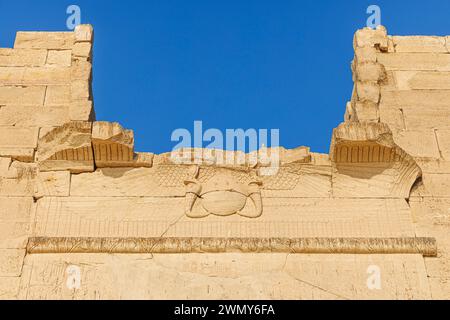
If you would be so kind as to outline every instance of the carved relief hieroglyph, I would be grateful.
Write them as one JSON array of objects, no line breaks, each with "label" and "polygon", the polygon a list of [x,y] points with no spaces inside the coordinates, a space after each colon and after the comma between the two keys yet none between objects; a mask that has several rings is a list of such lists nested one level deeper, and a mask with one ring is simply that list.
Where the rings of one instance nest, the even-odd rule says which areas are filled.
[{"label": "carved relief hieroglyph", "polygon": [[200,168],[196,166],[193,178],[185,181],[186,189],[185,211],[187,216],[193,218],[198,218],[205,217],[211,214],[219,216],[229,216],[235,214],[250,218],[256,218],[261,216],[263,211],[260,187],[262,184],[256,176],[247,184],[240,182],[232,175],[226,172],[220,171],[211,179],[205,183],[201,183],[198,179]]}]

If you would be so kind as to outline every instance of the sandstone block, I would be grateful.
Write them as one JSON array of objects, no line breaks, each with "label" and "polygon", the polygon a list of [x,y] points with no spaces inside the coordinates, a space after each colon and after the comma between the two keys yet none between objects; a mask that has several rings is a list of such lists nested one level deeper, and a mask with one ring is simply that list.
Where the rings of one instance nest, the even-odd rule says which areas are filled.
[{"label": "sandstone block", "polygon": [[137,152],[134,154],[134,158],[132,166],[135,167],[139,168],[140,167],[147,168],[151,168],[153,165],[153,160],[155,155],[153,153],[143,152]]},{"label": "sandstone block", "polygon": [[70,181],[71,175],[69,171],[60,171],[56,172],[41,172],[37,175],[36,180],[36,186],[34,196],[36,198],[46,197],[50,196],[59,197],[65,197],[69,196],[70,185]]},{"label": "sandstone block", "polygon": [[25,250],[21,249],[0,249],[0,277],[18,277],[21,275],[23,262],[25,255]]},{"label": "sandstone block", "polygon": [[81,80],[71,81],[71,96],[72,100],[85,100],[90,98],[91,97],[90,90],[90,85],[89,81]]},{"label": "sandstone block", "polygon": [[32,162],[34,161],[35,149],[33,148],[4,148],[4,149],[0,147],[0,157],[9,157],[15,160],[25,162]]},{"label": "sandstone block", "polygon": [[41,86],[24,87],[22,86],[0,86],[0,104],[3,105],[11,104],[32,105],[43,105],[45,96],[45,87]]},{"label": "sandstone block", "polygon": [[353,107],[352,102],[347,102],[346,106],[346,110],[344,116],[344,122],[351,121],[353,121],[354,117],[355,116]]},{"label": "sandstone block", "polygon": [[17,32],[15,41],[14,48],[43,49],[53,49],[58,50],[71,49],[74,43],[75,39],[75,34],[72,32]]},{"label": "sandstone block", "polygon": [[379,106],[379,112],[380,122],[387,124],[391,130],[395,132],[403,130],[406,130],[406,125],[404,115],[400,107],[393,106],[384,104],[383,99]]},{"label": "sandstone block", "polygon": [[30,85],[62,85],[70,83],[71,79],[71,73],[69,67],[43,67],[39,68],[28,68],[25,70],[21,84]]},{"label": "sandstone block", "polygon": [[0,178],[0,196],[17,197],[30,197],[34,195],[34,182],[33,177],[29,176],[30,175],[26,175],[18,178]]},{"label": "sandstone block", "polygon": [[75,34],[75,38],[76,42],[83,42],[87,41],[88,42],[92,42],[93,40],[93,29],[92,25],[84,24],[83,25],[79,25],[75,28],[74,32]]},{"label": "sandstone block", "polygon": [[25,67],[0,67],[0,85],[19,85],[23,83],[23,80],[25,72]]},{"label": "sandstone block", "polygon": [[69,109],[69,117],[71,121],[95,121],[95,113],[92,101],[77,100],[70,102]]},{"label": "sandstone block", "polygon": [[19,277],[0,277],[0,297],[5,300],[16,300],[18,299],[20,284],[21,278]]},{"label": "sandstone block", "polygon": [[425,160],[417,160],[418,165],[419,165],[424,173],[443,173],[450,174],[450,161],[441,160],[437,160],[431,161],[427,159],[423,159]]},{"label": "sandstone block", "polygon": [[396,89],[401,90],[425,90],[429,89],[438,90],[446,90],[450,89],[450,72],[434,72],[412,71],[395,71],[394,73]]},{"label": "sandstone block", "polygon": [[10,166],[12,162],[12,159],[7,157],[0,157],[0,177],[8,177],[9,171]]},{"label": "sandstone block", "polygon": [[33,197],[0,197],[0,248],[7,249],[25,248],[31,230],[30,221],[31,213],[33,209]]},{"label": "sandstone block", "polygon": [[430,277],[429,280],[430,287],[432,298],[432,299],[437,300],[449,300],[450,298],[450,278],[438,277]]},{"label": "sandstone block", "polygon": [[447,53],[446,42],[445,37],[421,36],[392,36],[396,52],[401,53]]},{"label": "sandstone block", "polygon": [[80,61],[76,60],[78,61],[74,61],[71,70],[71,77],[72,81],[77,80],[83,80],[88,81],[91,79],[92,67],[91,63],[86,61]]},{"label": "sandstone block", "polygon": [[375,48],[371,47],[357,47],[355,50],[355,62],[358,63],[364,63],[369,62],[376,63],[377,59],[377,52]]},{"label": "sandstone block", "polygon": [[379,102],[380,98],[380,87],[378,84],[374,83],[358,82],[356,85],[358,100],[362,102],[369,101],[377,104]]},{"label": "sandstone block", "polygon": [[368,62],[364,63],[360,63],[356,64],[356,69],[355,67],[356,75],[356,79],[360,81],[364,81],[375,82],[383,81],[386,77],[386,73],[383,66],[380,64],[371,62]]},{"label": "sandstone block", "polygon": [[448,90],[423,90],[401,91],[386,91],[382,90],[382,102],[387,105],[402,107],[404,106],[427,109],[436,108],[443,109],[447,109],[450,107],[450,103],[448,100]]},{"label": "sandstone block", "polygon": [[[436,134],[438,142],[438,146],[441,154],[444,159],[448,161],[450,161],[450,128],[448,125],[447,128],[439,129],[436,130]],[[450,119],[450,115],[449,113],[449,118],[446,120]]]},{"label": "sandstone block", "polygon": [[74,56],[79,57],[83,57],[90,58],[91,56],[92,48],[92,44],[89,42],[78,42],[74,44],[73,51],[72,51]]},{"label": "sandstone block", "polygon": [[435,197],[450,197],[450,174],[444,174],[440,173],[438,174],[426,173],[423,177],[423,182],[426,192]]},{"label": "sandstone block", "polygon": [[356,118],[359,121],[378,121],[379,117],[379,110],[378,105],[372,102],[368,101],[364,102],[356,102],[355,105],[354,110]]},{"label": "sandstone block", "polygon": [[416,130],[424,130],[437,128],[441,128],[445,127],[449,125],[450,113],[450,108],[437,106],[432,106],[428,107],[413,105],[406,105],[401,107],[404,115],[405,121],[405,125],[407,129]]},{"label": "sandstone block", "polygon": [[31,212],[33,205],[33,201],[32,197],[0,197],[0,204],[1,202],[0,211],[0,221],[4,222],[9,221],[14,222],[29,222]]},{"label": "sandstone block", "polygon": [[57,107],[44,107],[40,106],[36,107],[32,106],[20,106],[8,105],[0,108],[0,126],[32,127],[55,126],[59,126],[70,121],[69,114],[69,106]]},{"label": "sandstone block", "polygon": [[45,98],[45,106],[56,106],[69,105],[71,102],[71,86],[69,85],[59,85],[55,86],[47,86],[47,88]]},{"label": "sandstone block", "polygon": [[434,131],[432,130],[425,130],[423,131],[401,131],[394,135],[395,142],[409,154],[416,158],[426,158],[439,159],[440,155]]},{"label": "sandstone block", "polygon": [[72,51],[70,50],[49,50],[47,59],[46,64],[49,65],[67,67],[71,66],[72,55]]},{"label": "sandstone block", "polygon": [[0,149],[13,148],[34,148],[37,146],[38,130],[37,128],[22,128],[10,127],[4,126],[6,127],[0,127]]},{"label": "sandstone block", "polygon": [[43,66],[45,63],[47,55],[47,50],[25,49],[6,49],[0,48],[0,67],[34,67]]},{"label": "sandstone block", "polygon": [[450,55],[446,54],[430,53],[377,53],[377,61],[383,65],[387,70],[402,71],[450,71]]},{"label": "sandstone block", "polygon": [[382,26],[380,26],[375,30],[368,28],[361,29],[356,32],[354,41],[355,43],[355,49],[359,47],[374,47],[378,48],[382,50],[388,50],[388,43],[387,30]]}]

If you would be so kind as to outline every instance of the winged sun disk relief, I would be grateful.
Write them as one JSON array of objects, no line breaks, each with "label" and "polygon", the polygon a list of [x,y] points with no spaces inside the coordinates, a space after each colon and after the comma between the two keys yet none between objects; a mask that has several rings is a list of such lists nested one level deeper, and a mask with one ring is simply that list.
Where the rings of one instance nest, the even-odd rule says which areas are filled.
[{"label": "winged sun disk relief", "polygon": [[236,214],[249,218],[256,218],[261,216],[263,211],[260,187],[262,183],[256,179],[247,185],[239,183],[229,176],[222,173],[217,175],[210,181],[203,184],[197,180],[199,170],[197,170],[194,178],[184,182],[186,189],[185,211],[187,216],[193,218],[201,218],[211,215],[224,216],[228,216]]}]

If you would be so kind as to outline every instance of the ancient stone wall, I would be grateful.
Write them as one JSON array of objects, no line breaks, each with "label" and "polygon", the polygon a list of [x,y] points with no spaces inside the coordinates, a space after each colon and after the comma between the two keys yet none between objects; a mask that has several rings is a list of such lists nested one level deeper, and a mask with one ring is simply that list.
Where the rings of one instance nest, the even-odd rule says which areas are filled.
[{"label": "ancient stone wall", "polygon": [[[125,298],[220,299],[415,299],[448,298],[450,241],[448,236],[450,208],[450,96],[446,90],[446,70],[450,64],[446,38],[428,37],[388,37],[385,28],[360,30],[355,34],[354,94],[346,109],[345,121],[334,130],[329,154],[312,153],[306,146],[289,151],[283,148],[267,150],[279,154],[280,166],[268,176],[267,165],[251,154],[194,149],[182,162],[174,162],[170,154],[135,153],[133,132],[115,123],[95,121],[91,93],[93,32],[91,26],[78,26],[74,33],[18,32],[14,49],[0,49],[0,299],[121,299]],[[381,271],[381,288],[373,290],[367,285],[368,271],[374,266]],[[219,160],[224,156],[245,159],[240,163],[223,164]],[[67,284],[74,276],[79,276],[80,286],[76,288]]]},{"label": "ancient stone wall", "polygon": [[429,281],[433,298],[450,299],[450,129],[450,37],[414,36],[388,36],[384,27],[372,31],[365,29],[357,32],[354,39],[355,57],[352,67],[354,72],[355,88],[352,99],[347,108],[346,121],[363,121],[387,124],[393,134],[394,142],[414,158],[422,172],[422,177],[414,186],[409,199],[409,203],[417,237],[426,234],[438,239],[439,259],[425,259]]}]

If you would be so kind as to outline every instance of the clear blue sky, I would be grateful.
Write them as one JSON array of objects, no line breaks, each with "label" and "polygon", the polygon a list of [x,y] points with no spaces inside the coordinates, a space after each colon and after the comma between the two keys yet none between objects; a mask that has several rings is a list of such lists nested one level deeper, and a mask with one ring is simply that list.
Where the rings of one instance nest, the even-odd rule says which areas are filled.
[{"label": "clear blue sky", "polygon": [[450,34],[450,0],[331,1],[215,0],[104,1],[100,0],[50,1],[0,0],[0,47],[11,47],[17,30],[65,31],[66,9],[69,4],[78,4],[82,11],[82,23],[92,23],[95,29],[94,94],[96,112],[98,120],[117,121],[126,127],[134,129],[137,150],[158,153],[171,150],[175,143],[170,141],[171,132],[177,128],[192,129],[194,120],[202,120],[206,128],[258,128],[279,128],[281,145],[291,148],[301,145],[308,145],[316,152],[328,152],[332,129],[342,121],[346,102],[350,99],[352,88],[350,62],[353,57],[352,40],[354,31],[364,26],[367,18],[366,9],[370,4],[378,4],[382,10],[382,22],[391,34],[416,34],[439,35]]}]

